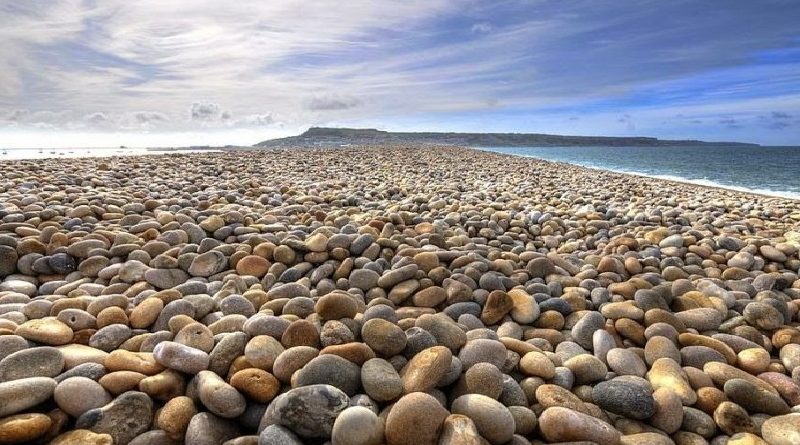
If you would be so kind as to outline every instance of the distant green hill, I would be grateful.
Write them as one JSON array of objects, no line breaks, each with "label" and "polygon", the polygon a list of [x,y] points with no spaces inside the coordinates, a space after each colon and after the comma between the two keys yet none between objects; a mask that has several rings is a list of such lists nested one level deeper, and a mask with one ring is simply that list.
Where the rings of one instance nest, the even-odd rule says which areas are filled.
[{"label": "distant green hill", "polygon": [[269,140],[256,144],[257,147],[310,146],[329,145],[334,146],[352,144],[412,143],[420,143],[477,146],[676,146],[699,145],[726,145],[759,146],[754,144],[734,142],[709,142],[693,140],[664,140],[648,137],[569,136],[529,133],[451,133],[429,132],[390,132],[372,129],[335,128],[313,127],[299,135],[290,137]]}]

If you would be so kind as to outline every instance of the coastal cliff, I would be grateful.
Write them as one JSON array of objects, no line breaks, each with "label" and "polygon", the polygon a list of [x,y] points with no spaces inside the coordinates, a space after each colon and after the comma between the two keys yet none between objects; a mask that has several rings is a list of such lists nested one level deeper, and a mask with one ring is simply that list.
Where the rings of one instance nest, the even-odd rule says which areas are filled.
[{"label": "coastal cliff", "polygon": [[420,144],[461,145],[478,147],[501,146],[648,146],[727,145],[758,146],[753,144],[734,142],[710,142],[694,140],[666,140],[650,137],[571,136],[531,133],[463,133],[441,132],[391,132],[374,129],[365,129],[313,127],[297,136],[268,140],[256,144],[257,147],[317,146],[354,145],[397,143]]}]

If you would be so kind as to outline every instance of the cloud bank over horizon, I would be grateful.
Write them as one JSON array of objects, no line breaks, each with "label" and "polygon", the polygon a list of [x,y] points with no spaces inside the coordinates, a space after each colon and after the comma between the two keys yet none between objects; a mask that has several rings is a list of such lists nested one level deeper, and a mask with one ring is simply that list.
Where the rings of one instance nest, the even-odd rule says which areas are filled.
[{"label": "cloud bank over horizon", "polygon": [[303,2],[294,0],[263,1],[58,0],[0,1],[0,142],[3,146],[190,145],[252,144],[267,138],[292,134],[313,125],[346,125],[404,131],[502,131],[747,141],[768,144],[800,144],[800,33],[796,25],[800,3],[788,0],[706,2],[609,0],[541,1],[414,0],[374,2],[369,0]]}]

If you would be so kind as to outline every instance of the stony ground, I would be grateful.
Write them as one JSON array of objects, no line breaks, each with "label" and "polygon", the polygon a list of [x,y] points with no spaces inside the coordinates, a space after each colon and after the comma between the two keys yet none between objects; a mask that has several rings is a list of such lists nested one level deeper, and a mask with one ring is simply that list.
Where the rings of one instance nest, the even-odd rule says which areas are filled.
[{"label": "stony ground", "polygon": [[0,182],[0,443],[107,444],[220,444],[449,445],[570,443],[575,444],[800,444],[800,279],[800,206],[798,202],[623,175],[458,148],[380,147],[92,159],[3,162]]}]

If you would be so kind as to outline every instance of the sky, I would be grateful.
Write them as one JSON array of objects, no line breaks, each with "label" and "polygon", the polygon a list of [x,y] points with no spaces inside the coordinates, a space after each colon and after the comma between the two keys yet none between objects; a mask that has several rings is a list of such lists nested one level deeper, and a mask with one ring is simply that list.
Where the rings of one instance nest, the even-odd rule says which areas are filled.
[{"label": "sky", "polygon": [[295,134],[311,126],[349,126],[404,131],[527,132],[579,135],[635,136],[753,142],[771,145],[800,145],[800,2],[793,0],[517,0],[335,0],[224,0],[0,0],[0,147],[38,147],[250,145],[266,139]]}]

